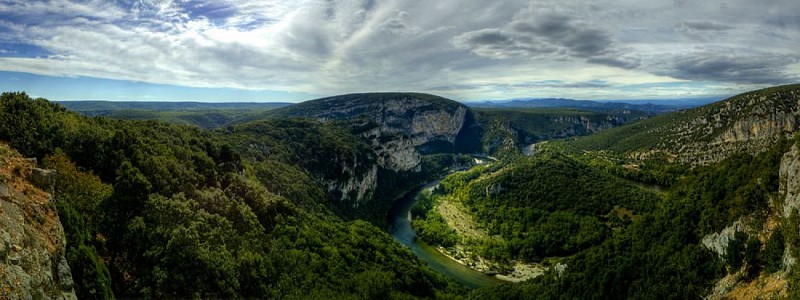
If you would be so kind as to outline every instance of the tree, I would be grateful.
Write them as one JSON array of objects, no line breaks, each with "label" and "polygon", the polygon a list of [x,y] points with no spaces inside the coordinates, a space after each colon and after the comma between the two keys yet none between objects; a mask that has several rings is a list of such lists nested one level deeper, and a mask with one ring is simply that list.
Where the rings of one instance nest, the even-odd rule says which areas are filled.
[{"label": "tree", "polygon": [[760,240],[755,237],[750,237],[746,243],[744,259],[745,261],[746,272],[745,274],[748,279],[751,279],[757,276],[762,266],[762,260],[760,256],[761,244]]},{"label": "tree", "polygon": [[785,240],[783,234],[781,230],[776,230],[770,237],[765,246],[764,254],[765,262],[766,266],[765,267],[766,272],[771,273],[777,272],[781,269],[783,264],[782,260],[784,255],[785,245]]},{"label": "tree", "polygon": [[733,239],[729,241],[726,250],[726,254],[725,256],[726,262],[730,268],[731,272],[735,272],[739,270],[742,266],[744,258],[745,253],[745,244],[748,238],[747,234],[738,230],[734,235]]}]

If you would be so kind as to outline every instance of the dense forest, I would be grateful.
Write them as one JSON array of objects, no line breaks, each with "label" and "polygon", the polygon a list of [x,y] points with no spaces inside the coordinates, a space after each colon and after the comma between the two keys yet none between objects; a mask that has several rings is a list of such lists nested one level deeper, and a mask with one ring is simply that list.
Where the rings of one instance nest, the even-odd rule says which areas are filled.
[{"label": "dense forest", "polygon": [[[680,299],[699,298],[709,293],[713,281],[728,272],[736,272],[745,267],[745,273],[755,276],[763,269],[767,272],[775,272],[782,268],[783,242],[787,233],[778,228],[768,240],[765,248],[759,240],[740,233],[728,246],[728,254],[722,259],[713,254],[699,242],[702,237],[723,227],[739,217],[748,214],[765,217],[770,209],[770,198],[778,193],[777,168],[780,158],[794,141],[783,141],[772,149],[756,156],[740,155],[729,158],[717,165],[693,169],[671,187],[664,200],[649,213],[644,214],[624,229],[615,231],[602,243],[563,260],[569,266],[561,272],[552,271],[543,276],[518,285],[507,284],[494,289],[474,290],[474,296],[487,299],[590,298]],[[764,219],[755,218],[753,226],[764,226]],[[796,252],[797,239],[789,243]],[[797,222],[795,214],[787,223]]]},{"label": "dense forest", "polygon": [[[789,285],[787,297],[798,297],[799,273],[786,268],[787,257],[799,257],[798,211],[783,218],[781,162],[799,139],[784,133],[765,140],[763,151],[730,151],[698,165],[679,160],[663,146],[683,137],[681,129],[709,112],[727,113],[725,128],[736,128],[733,119],[751,111],[718,104],[654,117],[645,113],[629,114],[623,121],[611,112],[589,112],[570,109],[487,109],[464,112],[464,127],[448,148],[420,144],[419,168],[402,172],[378,166],[377,142],[414,139],[393,127],[375,136],[376,128],[389,125],[420,127],[400,120],[402,109],[382,124],[368,118],[373,106],[348,117],[331,97],[306,104],[308,110],[292,106],[235,118],[235,122],[194,119],[199,124],[183,126],[184,121],[160,122],[174,112],[156,114],[160,120],[122,120],[81,115],[44,99],[34,99],[23,93],[3,93],[0,97],[0,140],[57,174],[53,203],[66,234],[68,259],[78,298],[254,298],[287,299],[325,298],[364,299],[461,298],[486,299],[683,299],[707,297],[721,278],[735,276],[742,282],[755,282],[774,274]],[[544,274],[523,282],[469,289],[434,271],[386,232],[386,215],[395,200],[424,182],[444,177],[436,189],[421,193],[411,213],[418,238],[426,243],[447,248],[465,246],[471,253],[506,266],[516,261],[547,266]],[[730,236],[721,254],[706,246],[705,238],[738,223],[745,229]],[[444,206],[453,207],[469,217],[480,234],[466,235],[455,228]],[[446,99],[420,93],[403,96],[431,100],[424,109],[467,109]],[[786,93],[792,86],[744,94],[730,100],[744,106],[753,97]],[[585,134],[589,136],[545,143],[524,156],[521,149],[528,142]],[[359,101],[359,95],[384,102],[401,94],[352,94],[340,101]],[[708,142],[726,134],[723,130],[702,134],[691,130],[690,138]],[[344,189],[339,183],[362,178],[374,188]],[[186,114],[192,118],[210,112],[199,110]],[[481,149],[490,151],[474,157],[466,154]],[[488,163],[475,165],[478,156]],[[318,112],[331,118],[313,118]]]},{"label": "dense forest", "polygon": [[[416,207],[414,223],[423,241],[448,248],[461,244],[482,257],[501,262],[516,260],[564,266],[551,269],[544,275],[522,283],[475,290],[470,294],[476,298],[500,299],[607,298],[681,299],[706,297],[718,288],[723,276],[731,284],[714,297],[738,287],[751,292],[768,284],[788,286],[788,294],[765,294],[769,297],[797,297],[798,274],[784,263],[797,255],[797,212],[786,215],[782,198],[787,195],[778,189],[788,184],[779,177],[785,156],[798,141],[783,131],[773,132],[768,125],[760,125],[757,120],[764,117],[779,123],[796,108],[791,102],[797,86],[792,85],[744,93],[725,102],[656,117],[588,136],[543,144],[530,156],[511,155],[492,165],[449,175],[432,194],[423,195]],[[477,239],[469,234],[461,235],[438,207],[444,204],[460,207],[474,217],[479,226],[489,236]],[[725,146],[703,150],[679,142],[685,139],[700,143],[725,143],[742,130],[752,126],[750,140],[736,140]],[[720,253],[712,250],[713,236],[725,230],[732,230]],[[681,150],[707,156],[700,165],[690,165],[691,160],[680,160]],[[703,128],[709,123],[717,129],[700,131],[691,124]],[[770,109],[770,103],[781,103]]]},{"label": "dense forest", "polygon": [[438,226],[444,230],[436,230],[427,223],[437,224],[437,213],[433,208],[436,202],[444,200],[461,203],[475,218],[488,235],[501,238],[468,241],[479,255],[498,261],[520,260],[528,262],[539,262],[548,257],[566,257],[600,244],[616,230],[620,230],[633,219],[650,212],[662,200],[657,193],[642,189],[604,172],[599,171],[561,154],[549,153],[530,157],[522,157],[494,165],[448,176],[428,199],[420,201],[423,218],[418,224],[421,238],[429,243],[450,246],[454,243],[442,243],[444,234],[435,232],[448,232],[446,226]]},{"label": "dense forest", "polygon": [[[59,171],[55,200],[68,240],[67,257],[77,282],[77,293],[80,298],[177,297],[223,297],[311,298],[320,297],[370,298],[436,297],[460,290],[440,275],[424,267],[409,251],[393,241],[387,233],[365,221],[347,221],[332,213],[324,190],[314,181],[308,169],[326,168],[322,159],[317,164],[303,156],[304,166],[293,151],[317,144],[341,152],[351,151],[353,145],[336,134],[335,128],[330,134],[310,135],[317,143],[275,132],[271,138],[288,149],[264,159],[239,150],[235,143],[227,144],[226,139],[237,139],[240,134],[224,136],[216,132],[152,121],[123,121],[84,117],[42,99],[32,99],[23,93],[4,93],[0,100],[0,137],[26,156],[39,158],[44,166]],[[314,128],[314,124],[301,121],[296,126]]]},{"label": "dense forest", "polygon": [[208,129],[212,129],[239,122],[244,119],[250,119],[276,108],[291,105],[291,103],[214,103],[192,102],[141,102],[133,101],[129,102],[121,101],[60,101],[56,102],[69,110],[77,112],[90,117],[101,116],[114,119],[129,120],[158,120],[170,123],[186,125],[192,125]]}]

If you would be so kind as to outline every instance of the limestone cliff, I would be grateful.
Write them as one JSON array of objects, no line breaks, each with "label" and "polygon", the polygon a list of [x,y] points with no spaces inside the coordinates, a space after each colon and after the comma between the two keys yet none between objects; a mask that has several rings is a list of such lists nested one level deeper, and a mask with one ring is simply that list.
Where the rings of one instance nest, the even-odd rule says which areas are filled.
[{"label": "limestone cliff", "polygon": [[[769,213],[763,226],[759,228],[753,228],[745,225],[755,217],[751,215],[743,217],[719,232],[706,235],[702,240],[702,244],[708,249],[714,252],[721,258],[725,257],[728,246],[737,232],[744,232],[759,239],[763,244],[776,230],[780,230],[780,224],[789,218],[793,210],[800,209],[800,148],[795,144],[781,159],[779,171],[779,190],[776,201],[771,201]],[[796,263],[796,258],[792,256],[791,246],[788,242],[784,247],[783,269],[774,274],[763,275],[751,280],[745,280],[744,272],[740,271],[728,274],[716,283],[714,288],[707,299],[737,299],[760,298],[766,299],[777,298],[785,298],[788,285],[786,276]],[[800,228],[787,228],[796,231]]]},{"label": "limestone cliff", "polygon": [[319,179],[327,189],[329,193],[333,194],[336,200],[349,204],[353,207],[357,207],[361,204],[371,199],[377,185],[377,165],[371,163],[366,172],[358,172],[359,166],[359,162],[356,158],[349,162],[340,162],[341,174],[321,174]]},{"label": "limestone cliff", "polygon": [[[780,176],[779,199],[778,205],[780,217],[784,219],[788,219],[794,210],[800,210],[800,149],[795,145],[782,158],[780,169]],[[796,258],[792,256],[787,245],[783,262],[787,268],[792,268],[796,262]],[[789,230],[800,231],[800,228],[789,228]]]},{"label": "limestone cliff", "polygon": [[[5,145],[0,145],[0,299],[76,299],[70,268],[65,258],[66,242],[63,229],[56,212],[51,204],[52,198],[45,190],[52,190],[52,175],[48,170],[33,169],[29,162],[24,160],[14,153]],[[30,182],[34,180],[43,186],[38,187]]]},{"label": "limestone cliff", "polygon": [[743,225],[741,220],[737,220],[737,221],[721,230],[720,232],[714,233],[707,235],[702,238],[701,243],[708,249],[714,252],[720,257],[725,257],[729,242],[733,240],[736,233],[745,231],[745,227]]},{"label": "limestone cliff", "polygon": [[418,169],[421,160],[420,149],[434,143],[454,144],[466,121],[468,110],[464,105],[451,100],[426,94],[410,93],[369,93],[367,94],[352,94],[312,100],[288,107],[275,110],[272,116],[287,117],[301,117],[314,118],[322,121],[366,119],[376,126],[365,130],[359,130],[359,134],[368,140],[378,157],[378,166],[397,171],[409,171]]},{"label": "limestone cliff", "polygon": [[594,112],[565,109],[509,110],[482,109],[477,111],[478,121],[483,130],[483,151],[487,153],[494,153],[518,150],[530,144],[545,140],[592,134],[622,125],[626,123],[650,117],[647,113],[625,110],[617,110],[602,112]]},{"label": "limestone cliff", "polygon": [[795,145],[783,156],[780,167],[780,185],[779,194],[782,200],[781,204],[782,208],[780,212],[784,218],[788,218],[791,214],[792,210],[800,210],[800,149]]},{"label": "limestone cliff", "polygon": [[798,120],[800,116],[800,85],[790,85],[749,92],[703,107],[679,112],[659,118],[657,123],[642,124],[640,135],[644,136],[649,135],[657,140],[649,149],[637,151],[631,156],[641,157],[660,152],[663,152],[681,162],[696,165],[703,165],[720,161],[735,153],[744,152],[755,154],[767,149],[782,135],[789,135],[800,127]]}]

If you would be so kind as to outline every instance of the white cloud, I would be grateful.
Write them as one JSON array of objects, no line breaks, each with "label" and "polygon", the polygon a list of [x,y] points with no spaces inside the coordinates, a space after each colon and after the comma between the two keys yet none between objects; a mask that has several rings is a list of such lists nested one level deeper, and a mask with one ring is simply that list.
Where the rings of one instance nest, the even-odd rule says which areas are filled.
[{"label": "white cloud", "polygon": [[[0,70],[56,76],[85,76],[199,87],[225,87],[327,94],[361,91],[396,90],[431,91],[462,99],[470,99],[546,91],[558,96],[587,96],[609,93],[627,97],[619,87],[647,83],[660,83],[690,80],[729,86],[743,84],[771,84],[796,80],[797,56],[791,56],[800,46],[800,31],[795,30],[800,18],[797,1],[768,1],[759,5],[762,9],[756,16],[746,0],[735,0],[724,5],[716,1],[651,3],[631,0],[565,1],[493,1],[463,0],[422,1],[328,0],[283,1],[263,0],[243,1],[177,0],[76,1],[59,0],[31,1],[0,1]],[[15,49],[40,48],[45,57],[20,57]],[[567,88],[527,84],[548,80],[562,81]],[[578,83],[599,81],[609,84],[602,89]]]}]

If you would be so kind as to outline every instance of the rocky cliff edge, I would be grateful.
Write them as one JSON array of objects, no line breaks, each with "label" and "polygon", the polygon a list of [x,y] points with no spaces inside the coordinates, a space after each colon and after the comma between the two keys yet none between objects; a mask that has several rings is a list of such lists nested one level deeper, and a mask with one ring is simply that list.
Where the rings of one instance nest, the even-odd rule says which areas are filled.
[{"label": "rocky cliff edge", "polygon": [[0,144],[0,299],[77,299],[73,288],[74,284],[69,266],[65,257],[66,241],[63,229],[56,212],[51,203],[51,195],[43,190],[51,190],[54,177],[51,171],[35,168],[35,162],[23,159],[5,144]]}]

